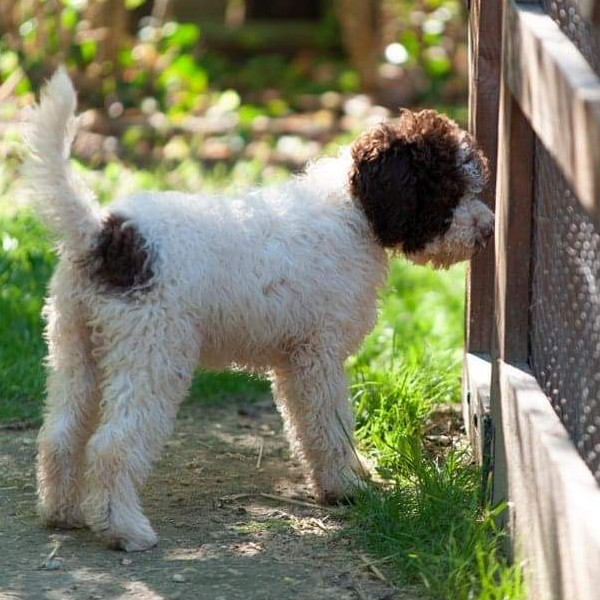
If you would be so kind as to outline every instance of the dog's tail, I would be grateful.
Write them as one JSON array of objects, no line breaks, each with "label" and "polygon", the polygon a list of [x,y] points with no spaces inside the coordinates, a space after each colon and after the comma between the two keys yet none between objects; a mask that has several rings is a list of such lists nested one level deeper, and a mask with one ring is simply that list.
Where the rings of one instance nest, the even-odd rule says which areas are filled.
[{"label": "dog's tail", "polygon": [[25,139],[29,152],[22,168],[27,187],[32,191],[32,199],[41,219],[61,240],[68,251],[77,254],[89,249],[102,226],[102,211],[93,193],[73,170],[69,162],[70,149],[76,130],[76,95],[71,81],[65,69],[60,66],[42,92],[39,105],[31,110],[26,128]]}]

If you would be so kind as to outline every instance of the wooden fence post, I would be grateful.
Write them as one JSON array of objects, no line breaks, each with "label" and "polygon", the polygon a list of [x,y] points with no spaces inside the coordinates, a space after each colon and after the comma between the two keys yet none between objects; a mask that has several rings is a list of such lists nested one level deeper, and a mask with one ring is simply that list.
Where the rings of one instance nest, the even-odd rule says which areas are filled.
[{"label": "wooden fence post", "polygon": [[[483,479],[487,482],[491,464],[492,423],[489,412],[489,402],[491,371],[491,352],[494,317],[494,246],[490,243],[485,251],[470,262],[467,273],[465,327],[465,351],[463,375],[463,414],[466,427],[479,461],[483,466]],[[498,110],[501,49],[501,4],[495,0],[471,0],[469,11],[469,46],[470,52],[469,75],[469,128],[488,158],[490,171],[490,180],[481,198],[493,211],[495,203]]]},{"label": "wooden fence post", "polygon": [[[504,81],[501,85],[499,129],[499,145],[496,214],[496,234],[495,334],[494,338],[491,401],[491,417],[494,424],[493,443],[493,478],[492,501],[497,503],[508,499],[505,449],[502,428],[503,421],[499,370],[501,362],[517,362],[526,363],[528,358],[528,335],[530,284],[530,252],[533,184],[534,135],[529,124]],[[504,70],[511,66],[504,64]]]}]

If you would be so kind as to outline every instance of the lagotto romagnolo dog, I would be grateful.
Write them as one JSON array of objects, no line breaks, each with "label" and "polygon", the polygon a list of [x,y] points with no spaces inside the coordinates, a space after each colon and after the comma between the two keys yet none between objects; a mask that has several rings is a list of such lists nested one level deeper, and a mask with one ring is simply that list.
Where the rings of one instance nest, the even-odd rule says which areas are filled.
[{"label": "lagotto romagnolo dog", "polygon": [[225,195],[143,192],[101,207],[69,164],[69,150],[75,131],[76,95],[67,73],[60,68],[42,93],[40,104],[32,110],[26,136],[30,152],[23,171],[39,214],[59,239],[60,262],[54,274],[46,307],[49,376],[44,424],[40,432],[37,470],[40,514],[47,524],[66,526],[88,525],[112,546],[130,551],[152,548],[158,539],[142,511],[138,494],[172,429],[177,411],[197,367],[220,369],[233,366],[267,374],[291,444],[303,461],[318,499],[326,503],[340,499],[361,481],[361,464],[352,446],[353,419],[344,372],[344,360],[357,349],[375,322],[377,290],[385,283],[389,250],[400,252],[412,261],[442,267],[470,258],[492,236],[493,214],[478,198],[486,178],[486,162],[471,136],[449,119],[432,111],[410,112],[369,129],[337,157],[318,160],[302,174],[280,185]]}]

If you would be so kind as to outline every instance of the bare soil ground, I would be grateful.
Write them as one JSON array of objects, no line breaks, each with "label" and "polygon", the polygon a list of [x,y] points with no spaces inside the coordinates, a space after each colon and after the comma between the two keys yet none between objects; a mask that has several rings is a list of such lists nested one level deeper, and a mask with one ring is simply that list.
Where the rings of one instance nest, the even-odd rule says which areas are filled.
[{"label": "bare soil ground", "polygon": [[[174,433],[143,494],[144,507],[160,538],[158,547],[145,553],[127,554],[108,550],[87,530],[66,531],[42,529],[35,516],[35,430],[0,431],[0,598],[9,600],[119,599],[286,600],[370,600],[415,599],[409,591],[400,591],[376,576],[345,531],[344,508],[324,509],[287,502],[287,497],[312,503],[298,463],[290,458],[280,422],[270,400],[247,405],[232,402],[225,406],[184,405]],[[56,569],[43,568],[44,563]],[[54,559],[46,559],[54,551]]]}]

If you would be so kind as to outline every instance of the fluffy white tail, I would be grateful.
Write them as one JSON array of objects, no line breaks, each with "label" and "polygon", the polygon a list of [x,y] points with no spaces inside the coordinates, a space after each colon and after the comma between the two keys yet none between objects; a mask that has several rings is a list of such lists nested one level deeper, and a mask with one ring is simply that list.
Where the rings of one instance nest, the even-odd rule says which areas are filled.
[{"label": "fluffy white tail", "polygon": [[23,165],[23,172],[27,186],[32,191],[32,199],[41,219],[63,241],[67,251],[79,253],[90,248],[94,238],[101,229],[102,211],[93,193],[72,169],[69,163],[70,148],[76,131],[76,95],[71,81],[65,69],[60,67],[42,92],[39,105],[31,110],[25,136],[29,154]]}]

